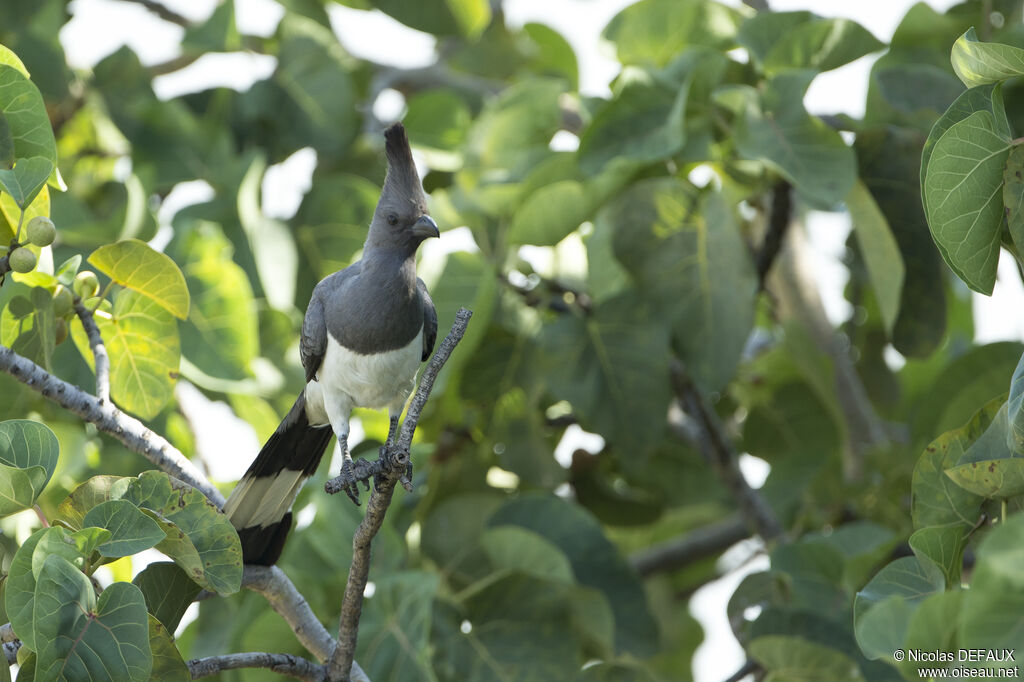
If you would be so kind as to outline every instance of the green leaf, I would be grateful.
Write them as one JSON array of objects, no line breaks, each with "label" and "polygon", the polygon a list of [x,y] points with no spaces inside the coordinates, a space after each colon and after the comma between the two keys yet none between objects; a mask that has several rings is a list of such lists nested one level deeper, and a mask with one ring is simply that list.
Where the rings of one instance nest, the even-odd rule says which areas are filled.
[{"label": "green leaf", "polygon": [[100,544],[110,539],[110,532],[100,528],[85,528],[81,530],[72,532],[58,526],[47,528],[40,538],[32,555],[32,571],[37,581],[47,557],[55,555],[63,558],[80,570],[84,570],[90,558]]},{"label": "green leaf", "polygon": [[[924,188],[928,165],[936,142],[955,124],[963,120],[972,114],[981,111],[991,112],[998,132],[1008,138],[1012,136],[1003,101],[1001,84],[989,84],[968,89],[958,96],[955,100],[935,122],[931,129],[922,151],[919,173],[921,187]],[[926,198],[922,188],[922,199]]]},{"label": "green leaf", "polygon": [[1002,176],[1010,148],[1010,142],[998,132],[993,115],[987,111],[978,111],[952,125],[934,145],[924,180],[923,190],[929,226],[938,247],[950,268],[973,289],[979,293],[990,294],[994,285],[998,260],[1001,224],[1003,217]]},{"label": "green leaf", "polygon": [[681,151],[686,143],[685,114],[688,94],[692,78],[687,78],[681,88],[645,72],[631,72],[632,76],[615,94],[613,98],[598,110],[580,140],[579,153],[579,166],[590,175],[598,172],[614,159],[623,158],[642,163],[647,163],[671,157]]},{"label": "green leaf", "polygon": [[244,270],[232,260],[230,244],[210,223],[199,227],[194,235],[195,241],[188,261],[183,268],[192,303],[187,322],[181,328],[182,351],[185,357],[207,375],[232,380],[242,380],[251,376],[250,365],[259,353],[258,322],[252,288]]},{"label": "green leaf", "polygon": [[14,68],[27,78],[31,76],[30,75],[24,64],[18,56],[10,49],[0,44],[0,64],[6,65]]},{"label": "green leaf", "polygon": [[440,575],[431,571],[398,571],[383,575],[374,581],[375,590],[372,598],[365,600],[360,625],[360,637],[362,641],[356,652],[357,660],[371,679],[415,679],[429,682],[437,679],[433,668],[429,643],[432,609],[440,585]]},{"label": "green leaf", "polygon": [[371,0],[373,5],[408,26],[429,33],[447,35],[458,33],[468,38],[476,38],[489,25],[491,18],[490,4],[485,0],[422,0],[418,2],[405,2],[401,0]]},{"label": "green leaf", "polygon": [[576,55],[570,43],[557,31],[543,24],[530,22],[523,25],[523,31],[535,45],[535,52],[531,61],[532,71],[545,75],[557,75],[566,79],[569,91],[578,91],[578,67]]},{"label": "green leaf", "polygon": [[1024,49],[997,43],[987,43],[979,41],[973,27],[962,35],[953,45],[951,57],[952,66],[957,75],[967,87],[971,87],[1005,80],[1024,74]]},{"label": "green leaf", "polygon": [[0,515],[7,515],[31,506],[50,480],[57,465],[59,454],[59,443],[53,432],[44,424],[27,420],[9,420],[0,422],[0,466],[0,510]]},{"label": "green leaf", "polygon": [[543,330],[548,388],[553,397],[570,401],[584,428],[600,431],[611,442],[642,451],[656,445],[664,428],[664,415],[669,399],[669,389],[667,381],[668,321],[657,319],[651,305],[634,294],[626,293],[599,304],[586,318],[566,314]]},{"label": "green leaf", "polygon": [[1003,202],[1005,209],[1007,225],[1014,245],[1020,253],[1024,248],[1024,146],[1014,146],[1010,152],[1003,173]]},{"label": "green leaf", "polygon": [[948,587],[953,587],[959,584],[960,580],[963,556],[967,543],[967,534],[962,527],[955,525],[949,526],[931,526],[919,529],[910,536],[908,542],[915,556],[923,563],[930,561],[941,569]]},{"label": "green leaf", "polygon": [[770,635],[756,638],[748,644],[750,654],[768,673],[765,682],[795,682],[802,680],[827,679],[834,682],[863,682],[864,678],[855,662],[838,650],[794,636]]},{"label": "green leaf", "polygon": [[856,22],[845,19],[828,19],[819,17],[809,12],[758,12],[742,24],[739,31],[739,41],[755,55],[769,74],[788,69],[814,69],[818,71],[832,70],[886,46]]},{"label": "green leaf", "polygon": [[[223,594],[237,592],[241,583],[242,566],[241,549],[237,534],[227,517],[200,492],[161,472],[149,471],[143,473],[129,486],[124,495],[125,499],[142,508],[151,510],[179,528],[184,537],[175,537],[170,532],[167,538],[157,545],[157,549],[165,552],[181,566],[191,578],[204,587]],[[196,553],[179,551],[181,541],[187,539]]]},{"label": "green leaf", "polygon": [[533,531],[560,549],[568,558],[577,583],[598,590],[609,600],[615,621],[615,651],[642,657],[652,655],[656,646],[656,626],[649,612],[646,599],[640,582],[627,563],[604,535],[601,525],[582,509],[554,496],[535,494],[524,494],[500,507],[490,519],[488,524],[491,528],[514,525]]},{"label": "green leaf", "polygon": [[603,38],[614,44],[619,61],[625,64],[645,64],[664,65],[688,46],[699,45],[720,49],[731,47],[742,15],[734,9],[709,0],[642,0],[625,8],[610,21],[602,33]]},{"label": "green leaf", "polygon": [[[151,299],[128,289],[119,292],[115,298],[113,314],[98,314],[96,320],[111,359],[111,393],[114,400],[124,409],[146,419],[156,416],[172,397],[180,365],[180,344],[177,325],[172,315]],[[87,337],[80,324],[72,324],[72,337],[79,351],[92,368],[93,360]]]},{"label": "green leaf", "polygon": [[816,208],[829,209],[846,197],[856,179],[856,162],[853,152],[843,141],[838,132],[830,128],[818,118],[809,115],[803,105],[804,95],[816,71],[789,71],[779,74],[770,80],[759,102],[750,94],[736,127],[736,145],[741,156],[768,164],[791,182],[805,201]]},{"label": "green leaf", "polygon": [[[904,643],[904,649],[917,649],[925,651],[946,651],[951,652],[957,649],[957,629],[965,590],[953,590],[930,595],[922,601],[911,617]],[[906,661],[901,667],[908,679],[918,677],[917,672],[920,662]]]},{"label": "green leaf", "polygon": [[13,167],[15,160],[15,152],[13,139],[11,135],[10,128],[5,115],[0,110],[0,167],[7,169]]},{"label": "green leaf", "polygon": [[41,156],[55,166],[57,161],[56,143],[43,99],[38,89],[28,78],[23,65],[11,66],[6,63],[0,63],[0,110],[4,113],[14,144],[15,158],[24,159]]},{"label": "green leaf", "polygon": [[34,551],[42,537],[49,529],[44,528],[36,531],[19,547],[12,560],[5,583],[4,595],[6,612],[15,632],[26,648],[37,650],[33,620],[33,614],[36,579],[32,569]]},{"label": "green leaf", "polygon": [[515,213],[507,234],[509,242],[515,244],[529,244],[543,246],[555,245],[579,226],[586,217],[587,207],[582,184],[572,180],[564,180],[544,186],[531,194]]},{"label": "green leaf", "polygon": [[33,617],[38,639],[35,680],[101,680],[116,679],[128,682],[147,682],[153,664],[148,633],[148,620],[142,593],[132,584],[119,582],[112,584],[97,599],[91,583],[81,572],[60,556],[50,556],[46,560],[37,582]]},{"label": "green leaf", "polygon": [[[406,112],[403,122],[411,143],[417,147],[425,147],[430,149],[455,153],[464,141],[472,120],[472,115],[464,99],[453,91],[440,89],[417,93],[408,99]],[[457,164],[448,164],[451,170],[457,170]]]},{"label": "green leaf", "polygon": [[12,198],[20,208],[25,209],[31,204],[44,186],[54,167],[53,163],[48,159],[36,156],[17,160],[13,169],[0,168],[0,185]]},{"label": "green leaf", "polygon": [[188,316],[190,301],[189,292],[182,272],[170,257],[154,250],[147,243],[134,239],[130,239],[100,247],[89,256],[88,262],[120,285],[144,295],[181,320]]},{"label": "green leaf", "polygon": [[170,631],[158,620],[151,614],[147,614],[149,643],[153,661],[150,680],[154,682],[189,682],[192,678],[189,669],[175,645],[174,639]]},{"label": "green leaf", "polygon": [[965,647],[982,647],[986,649],[1000,647],[1018,648],[1024,644],[1024,622],[1018,617],[1024,607],[1024,575],[1017,569],[1024,560],[1024,516],[1014,515],[995,527],[979,544],[971,578],[971,589],[964,592],[959,629],[959,645]]},{"label": "green leaf", "polygon": [[903,557],[885,566],[856,596],[854,604],[854,622],[856,639],[865,656],[872,660],[884,657],[891,657],[895,650],[902,648],[912,615],[918,604],[931,594],[944,591],[945,581],[941,572],[931,563],[922,564],[916,557]]},{"label": "green leaf", "polygon": [[170,562],[153,562],[141,571],[132,581],[142,592],[145,598],[148,612],[152,614],[171,632],[176,630],[183,615],[201,589],[177,564]]},{"label": "green leaf", "polygon": [[93,476],[77,486],[58,506],[58,517],[74,529],[80,529],[84,527],[84,517],[93,508],[109,500],[121,498],[133,478],[107,475]]},{"label": "green leaf", "polygon": [[867,267],[869,276],[880,308],[886,332],[891,335],[898,316],[905,271],[901,253],[887,221],[864,184],[858,180],[853,186],[846,199],[858,245]]},{"label": "green leaf", "polygon": [[569,560],[561,550],[543,537],[535,533],[516,526],[501,526],[487,529],[480,539],[481,545],[496,569],[503,570],[518,571],[539,578],[567,584],[574,584],[574,578]]},{"label": "green leaf", "polygon": [[699,387],[707,391],[718,391],[733,375],[754,317],[754,303],[758,286],[748,251],[742,240],[731,208],[719,194],[707,191],[695,202],[692,188],[675,178],[656,178],[635,183],[601,211],[596,218],[595,234],[609,228],[613,231],[612,244],[616,258],[631,274],[644,298],[653,302],[657,311],[649,325],[660,319],[673,325],[673,343]]},{"label": "green leaf", "polygon": [[21,295],[14,295],[0,314],[0,342],[47,369],[51,369],[52,357],[55,344],[55,322],[50,291],[35,285],[31,291],[31,300]]},{"label": "green leaf", "polygon": [[109,530],[112,537],[97,548],[100,554],[106,557],[120,557],[132,555],[154,546],[165,538],[165,534],[158,524],[142,512],[133,504],[124,500],[109,500],[94,507],[86,514],[82,522],[84,526],[93,526]]}]

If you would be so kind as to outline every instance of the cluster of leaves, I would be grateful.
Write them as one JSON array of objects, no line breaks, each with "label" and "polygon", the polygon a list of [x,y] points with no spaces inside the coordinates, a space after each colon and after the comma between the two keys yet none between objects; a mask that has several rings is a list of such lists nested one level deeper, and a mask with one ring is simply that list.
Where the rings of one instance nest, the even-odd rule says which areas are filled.
[{"label": "cluster of leaves", "polygon": [[[1019,575],[1005,568],[1016,564],[1023,519],[1017,514],[1024,491],[1021,409],[1024,392],[1024,355],[1009,382],[1009,394],[998,395],[978,410],[965,425],[945,432],[925,448],[914,469],[911,489],[913,529],[908,542],[913,554],[885,565],[855,597],[856,640],[868,658],[892,660],[893,651],[926,645],[940,650],[1016,648],[1023,644],[1013,612],[1022,595]],[[1023,74],[1023,49],[996,42],[980,42],[972,28],[957,40],[952,49],[952,66],[967,88],[934,124],[921,157],[922,195],[932,235],[947,264],[972,290],[991,293],[1001,245],[1019,261],[1022,235],[1020,139],[1012,138],[1021,113],[1012,94],[1008,111],[1003,97],[1009,80]],[[1003,655],[991,656],[983,664],[995,668],[1008,666]],[[969,580],[964,568],[966,551],[970,551],[969,589],[962,589]],[[907,675],[914,673],[915,661],[901,663]],[[995,530],[986,530],[985,519],[997,519]],[[963,663],[949,660],[947,667]]]},{"label": "cluster of leaves", "polygon": [[[1015,518],[988,534],[989,497],[1015,499],[1014,443],[994,449],[1018,418],[1014,395],[926,450],[936,435],[961,427],[979,407],[1002,395],[1024,349],[1020,344],[972,345],[971,300],[943,267],[942,257],[976,290],[991,289],[999,243],[1017,250],[1019,189],[1012,137],[1020,94],[1013,43],[1023,43],[1018,2],[969,0],[942,14],[916,4],[886,46],[856,23],[802,12],[753,12],[703,0],[642,0],[621,11],[603,31],[623,67],[607,98],[581,95],[576,57],[565,38],[546,25],[509,26],[487,0],[351,0],[439,38],[438,63],[409,73],[352,57],[331,30],[328,1],[289,0],[272,36],[241,35],[229,0],[197,24],[164,12],[185,26],[179,59],[147,67],[125,46],[82,73],[70,70],[57,37],[69,17],[63,1],[5,5],[0,39],[25,61],[0,70],[32,97],[9,101],[0,87],[2,176],[0,233],[18,242],[20,221],[48,214],[59,229],[53,246],[28,245],[39,265],[0,286],[0,341],[86,391],[94,385],[87,334],[72,318],[72,344],[56,345],[57,297],[70,286],[94,315],[111,356],[111,399],[190,455],[198,455],[188,411],[173,389],[180,376],[227,405],[265,439],[304,383],[295,347],[303,307],[318,279],[357,259],[385,172],[371,106],[386,85],[405,96],[404,124],[424,164],[432,212],[442,228],[467,227],[475,247],[422,265],[444,329],[462,304],[475,310],[470,330],[440,377],[414,447],[415,493],[398,497],[377,539],[356,658],[373,679],[686,679],[701,631],[684,606],[694,590],[719,574],[714,555],[640,580],[627,555],[711,524],[737,507],[731,493],[683,435],[668,370],[679,361],[743,450],[772,465],[761,493],[793,541],[770,548],[771,569],[746,578],[728,606],[735,632],[751,658],[778,678],[898,680],[884,647],[968,642],[998,594],[1010,604],[1016,578],[998,570],[1014,543]],[[0,415],[40,415],[62,444],[51,483],[31,496],[45,517],[68,524],[36,532],[17,515],[0,523],[10,535],[8,601],[17,563],[24,585],[16,630],[43,670],[44,652],[33,636],[55,606],[34,596],[58,581],[101,619],[119,598],[141,604],[124,580],[96,595],[81,578],[102,561],[115,510],[159,524],[164,540],[149,536],[178,566],[154,564],[135,579],[150,613],[171,633],[199,584],[224,593],[238,586],[231,559],[207,567],[205,551],[231,552],[227,534],[199,539],[191,520],[171,518],[164,493],[145,494],[141,459],[5,376],[0,376]],[[782,276],[762,282],[750,252],[760,245],[772,204],[789,187],[802,208],[849,212],[853,225],[846,262],[853,315],[839,330],[815,314],[814,292]],[[295,506],[304,526],[292,536],[280,561],[322,621],[335,622],[359,511],[320,492],[323,470]],[[254,594],[206,600],[174,645],[187,658],[245,650],[303,653],[284,623]],[[153,79],[203,55],[260,50],[276,60],[273,72],[244,91],[221,87],[160,100]],[[802,102],[817,75],[883,49],[872,69],[864,118],[813,116]],[[260,207],[268,169],[304,149],[316,152],[312,185],[288,219],[269,218]],[[570,423],[600,435],[604,445],[561,466],[552,455]],[[362,412],[367,439],[355,452],[371,451],[388,430],[383,415]],[[171,194],[203,182],[205,197],[171,214]],[[970,600],[955,590],[964,553],[976,560]],[[909,535],[915,554],[871,575]],[[891,438],[868,438],[864,422],[892,424]],[[163,637],[150,647],[154,668],[171,655]],[[61,172],[29,173],[51,150]],[[129,578],[135,546],[110,567]],[[35,147],[20,147],[32,122],[44,123]],[[148,600],[148,582],[168,597],[167,611]],[[573,152],[551,142],[567,132],[580,140]],[[907,360],[898,370],[884,360],[893,348]],[[1001,479],[974,474],[983,459]],[[192,542],[172,542],[169,522]],[[973,24],[993,43],[965,34]],[[957,165],[966,152],[984,163]],[[252,452],[219,452],[246,462]]]},{"label": "cluster of leaves", "polygon": [[[179,680],[192,679],[171,637],[185,610],[202,586],[225,595],[238,591],[241,581],[241,550],[237,535],[227,518],[199,492],[160,472],[148,471],[137,477],[95,476],[80,485],[60,503],[52,524],[32,532],[6,559],[2,610],[22,644],[18,651],[19,679],[54,680],[58,679]],[[0,513],[4,518],[33,506],[58,467],[58,438],[43,424],[26,420],[0,421]],[[174,561],[152,563],[130,581],[116,581],[102,587],[92,576],[98,567],[153,547]],[[6,665],[0,677],[11,679]]]}]

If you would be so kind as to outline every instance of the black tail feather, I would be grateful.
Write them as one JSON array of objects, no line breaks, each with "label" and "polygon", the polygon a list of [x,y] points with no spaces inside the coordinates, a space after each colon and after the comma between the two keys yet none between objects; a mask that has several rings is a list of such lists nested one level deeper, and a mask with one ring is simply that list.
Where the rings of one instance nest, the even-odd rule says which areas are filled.
[{"label": "black tail feather", "polygon": [[[225,509],[237,529],[242,544],[244,564],[273,565],[279,558],[291,526],[292,516],[290,508],[295,498],[266,500],[266,504],[279,508],[280,518],[263,519],[258,525],[249,524],[249,518],[240,518],[240,509],[250,509],[261,501],[248,500],[244,496],[261,491],[266,492],[269,487],[245,485],[256,479],[267,479],[271,481],[286,472],[300,472],[302,480],[315,472],[333,434],[329,426],[310,426],[305,410],[304,392],[260,451],[226,504]],[[294,489],[297,495],[299,486]]]}]

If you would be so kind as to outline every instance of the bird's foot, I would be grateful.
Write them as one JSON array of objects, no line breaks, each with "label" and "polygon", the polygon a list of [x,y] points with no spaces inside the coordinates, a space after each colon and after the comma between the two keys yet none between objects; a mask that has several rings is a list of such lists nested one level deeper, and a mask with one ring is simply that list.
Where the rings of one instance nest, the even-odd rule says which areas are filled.
[{"label": "bird's foot", "polygon": [[351,456],[346,453],[343,458],[341,471],[340,474],[343,478],[343,482],[342,489],[351,500],[358,506],[360,505],[359,494],[354,468],[355,469]]}]

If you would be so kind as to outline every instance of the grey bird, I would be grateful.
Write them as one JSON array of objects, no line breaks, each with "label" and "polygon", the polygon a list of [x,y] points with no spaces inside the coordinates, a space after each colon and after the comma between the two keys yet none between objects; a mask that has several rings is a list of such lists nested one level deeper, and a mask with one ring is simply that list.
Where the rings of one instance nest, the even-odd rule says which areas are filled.
[{"label": "grey bird", "polygon": [[[333,434],[343,460],[342,471],[352,481],[353,464],[348,447],[350,413],[354,407],[388,408],[390,420],[387,446],[394,442],[401,413],[413,387],[420,364],[430,356],[437,336],[437,313],[424,283],[416,276],[416,250],[425,239],[440,236],[436,223],[427,213],[426,198],[416,170],[404,127],[396,123],[385,131],[387,166],[386,180],[369,229],[361,260],[323,279],[314,290],[303,321],[299,350],[308,383],[228,499],[224,510],[240,534],[245,564],[273,565],[279,557],[292,522],[291,507],[305,480],[314,473]],[[358,494],[354,480],[345,490],[357,504]]]}]

